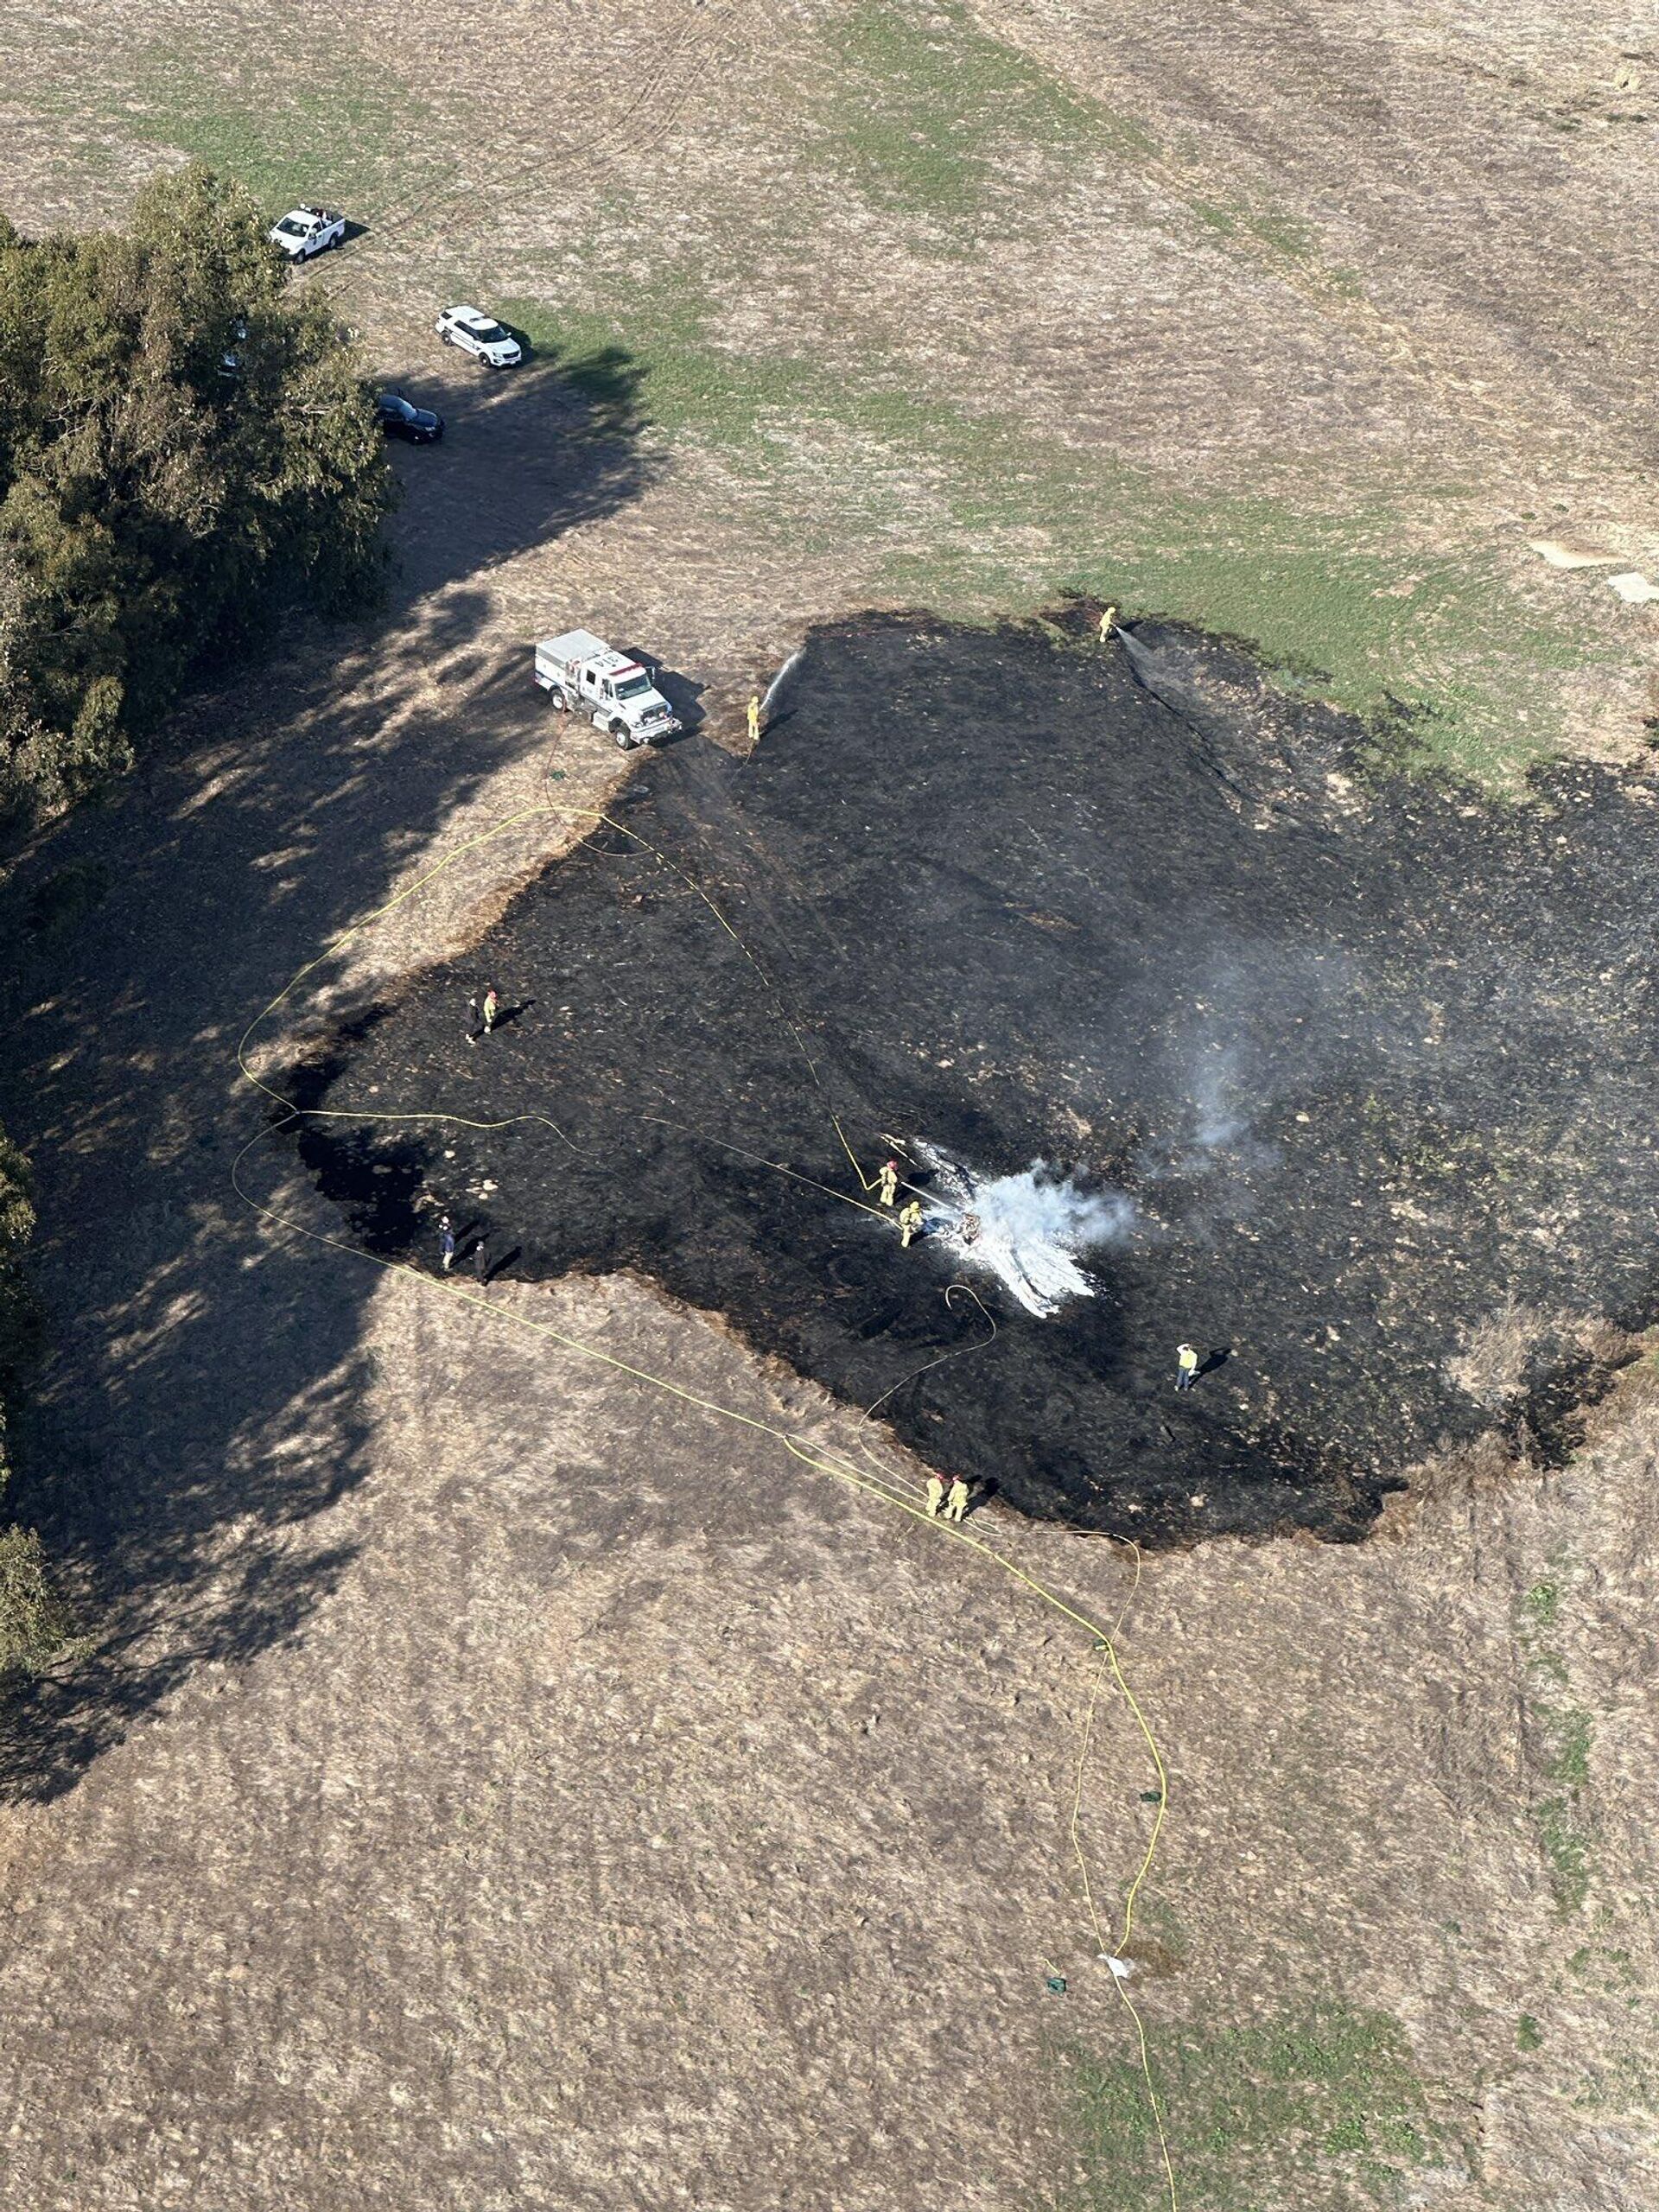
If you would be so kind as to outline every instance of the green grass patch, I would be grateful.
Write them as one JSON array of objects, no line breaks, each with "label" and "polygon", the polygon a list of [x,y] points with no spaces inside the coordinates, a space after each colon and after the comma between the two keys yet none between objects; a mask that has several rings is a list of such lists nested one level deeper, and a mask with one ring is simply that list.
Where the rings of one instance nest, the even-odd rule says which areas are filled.
[{"label": "green grass patch", "polygon": [[1318,250],[1317,234],[1313,226],[1301,219],[1280,212],[1265,212],[1246,218],[1246,227],[1264,244],[1287,258],[1309,262],[1316,257]]},{"label": "green grass patch", "polygon": [[651,429],[671,437],[691,436],[728,452],[747,449],[758,439],[765,420],[809,416],[822,400],[823,371],[810,362],[783,356],[753,355],[718,345],[707,334],[708,315],[696,296],[681,283],[668,282],[631,313],[620,315],[545,306],[532,300],[509,299],[499,310],[566,378],[593,402],[601,428],[608,430]]},{"label": "green grass patch", "polygon": [[1624,1994],[1637,1987],[1637,1978],[1629,1949],[1607,1944],[1594,1943],[1580,1946],[1567,1959],[1567,1972],[1591,1981],[1592,1986],[1604,1992]]},{"label": "green grass patch", "polygon": [[1546,1629],[1554,1627],[1560,1617],[1560,1598],[1559,1585],[1552,1580],[1539,1580],[1529,1587],[1523,1601],[1526,1614],[1537,1627]]},{"label": "green grass patch", "polygon": [[400,81],[351,51],[308,52],[302,42],[279,63],[221,51],[197,35],[127,47],[76,40],[55,82],[30,87],[30,107],[82,125],[98,119],[130,138],[169,147],[245,184],[273,213],[302,200],[340,205],[346,213],[372,214],[391,196],[448,168],[430,106]]},{"label": "green grass patch", "polygon": [[369,210],[393,176],[401,181],[413,172],[408,149],[418,143],[427,109],[405,86],[364,68],[356,56],[336,75],[310,75],[302,63],[279,89],[222,76],[157,50],[134,73],[129,112],[141,132],[239,179],[271,208],[302,199]]},{"label": "green grass patch", "polygon": [[1539,1840],[1550,1871],[1551,1885],[1558,1911],[1564,1920],[1581,1911],[1587,1899],[1592,1874],[1591,1837],[1587,1812],[1576,1789],[1541,1797],[1533,1808]]},{"label": "green grass patch", "polygon": [[1523,2052],[1532,2052],[1541,2048],[1544,2040],[1538,2023],[1534,2016],[1523,2012],[1518,2018],[1516,2038],[1517,2048]]},{"label": "green grass patch", "polygon": [[977,410],[922,390],[892,356],[870,354],[851,371],[815,353],[743,351],[719,341],[717,317],[692,275],[681,271],[613,296],[605,313],[509,300],[502,310],[594,401],[603,423],[702,445],[739,465],[757,534],[840,560],[874,594],[969,619],[1077,588],[1117,603],[1127,616],[1174,618],[1246,642],[1291,689],[1324,697],[1387,730],[1378,765],[1447,773],[1502,789],[1553,748],[1548,683],[1595,656],[1567,601],[1545,621],[1515,596],[1484,534],[1434,557],[1402,552],[1406,521],[1383,503],[1340,515],[1298,512],[1279,499],[1198,496],[1110,456],[1081,450],[1006,413]]},{"label": "green grass patch", "polygon": [[1191,213],[1204,227],[1225,238],[1234,238],[1240,230],[1242,219],[1237,212],[1202,200],[1193,200],[1187,203]]},{"label": "green grass patch", "polygon": [[1312,224],[1289,214],[1272,210],[1253,212],[1243,207],[1229,206],[1196,199],[1186,203],[1191,213],[1203,226],[1228,239],[1247,234],[1287,258],[1306,263],[1317,259],[1318,237]]},{"label": "green grass patch", "polygon": [[1573,1707],[1551,1711],[1547,1715],[1553,1736],[1548,1770],[1552,1780],[1575,1789],[1587,1787],[1589,1781],[1589,1754],[1593,1737],[1590,1715],[1581,1708]]},{"label": "green grass patch", "polygon": [[1599,2114],[1652,2116],[1659,2113],[1659,2072],[1654,2066],[1649,2044],[1636,2050],[1601,2048],[1595,2052],[1569,2100],[1576,2110]]},{"label": "green grass patch", "polygon": [[[1332,2005],[1264,2024],[1165,2031],[1150,2038],[1150,2056],[1181,2201],[1194,2212],[1251,2212],[1269,2202],[1334,2204],[1392,2201],[1415,2171],[1461,2157],[1431,2116],[1426,2088],[1412,2065],[1403,2031],[1391,2015]],[[1157,2133],[1140,2066],[1133,2058],[1103,2060],[1074,2049],[1065,2060],[1083,2184],[1071,2202],[1076,2212],[1154,2212],[1167,2201]]]},{"label": "green grass patch", "polygon": [[[1594,1731],[1592,1714],[1579,1705],[1557,1700],[1556,1693],[1572,1683],[1565,1657],[1547,1637],[1561,1624],[1561,1582],[1553,1574],[1535,1580],[1520,1599],[1517,1634],[1528,1663],[1527,1705],[1534,1764],[1548,1789],[1532,1808],[1540,1844],[1549,1870],[1556,1906],[1564,1919],[1579,1912],[1586,1904],[1592,1878],[1595,1823],[1589,1796]],[[1592,1955],[1580,1949],[1568,1963],[1572,1967]]]},{"label": "green grass patch", "polygon": [[823,28],[828,86],[811,104],[819,137],[815,157],[837,164],[870,204],[950,223],[978,212],[1001,160],[1018,149],[1034,150],[1069,168],[1103,157],[1128,158],[1154,150],[1154,142],[1142,128],[1100,104],[1081,98],[1032,59],[979,30],[958,0],[943,0],[925,11],[896,0],[858,0],[831,13]]}]

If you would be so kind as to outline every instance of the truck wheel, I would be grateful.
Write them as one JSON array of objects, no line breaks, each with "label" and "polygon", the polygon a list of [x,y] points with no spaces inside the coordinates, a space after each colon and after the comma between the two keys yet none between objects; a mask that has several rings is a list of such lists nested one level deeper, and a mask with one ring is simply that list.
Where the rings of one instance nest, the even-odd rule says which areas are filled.
[{"label": "truck wheel", "polygon": [[561,713],[569,712],[570,702],[566,692],[556,686],[551,689],[550,696],[551,703],[555,710]]},{"label": "truck wheel", "polygon": [[626,724],[620,720],[613,720],[608,725],[608,731],[620,749],[628,749],[631,743],[631,736]]}]

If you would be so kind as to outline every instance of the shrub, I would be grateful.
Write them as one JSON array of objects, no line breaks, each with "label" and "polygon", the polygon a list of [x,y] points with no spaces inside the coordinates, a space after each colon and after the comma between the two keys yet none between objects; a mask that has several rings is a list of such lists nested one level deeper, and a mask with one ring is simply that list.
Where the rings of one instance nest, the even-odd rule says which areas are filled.
[{"label": "shrub", "polygon": [[132,761],[136,742],[208,664],[257,645],[283,606],[302,599],[334,612],[362,605],[381,570],[380,527],[394,480],[350,347],[321,303],[285,296],[283,264],[247,192],[198,165],[155,181],[141,196],[126,231],[26,240],[0,217],[0,815],[55,811]]},{"label": "shrub", "polygon": [[39,1537],[34,1532],[14,1526],[0,1533],[0,1688],[41,1667],[61,1649],[69,1633],[68,1614],[49,1583]]},{"label": "shrub", "polygon": [[[35,1222],[28,1168],[22,1154],[0,1130],[0,1491],[7,1480],[5,1408],[36,1348],[35,1308],[22,1275],[22,1262]],[[32,1532],[14,1527],[0,1530],[0,1685],[40,1665],[62,1644],[69,1630],[67,1612],[50,1586],[38,1537]]]}]

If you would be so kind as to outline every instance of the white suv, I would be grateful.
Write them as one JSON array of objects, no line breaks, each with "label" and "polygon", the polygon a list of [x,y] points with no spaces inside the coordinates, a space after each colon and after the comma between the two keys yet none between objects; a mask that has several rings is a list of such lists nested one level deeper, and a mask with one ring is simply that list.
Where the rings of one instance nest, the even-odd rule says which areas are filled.
[{"label": "white suv", "polygon": [[518,364],[523,355],[518,341],[499,323],[471,306],[461,305],[444,310],[436,320],[435,328],[445,342],[457,346],[493,368],[501,369]]},{"label": "white suv", "polygon": [[337,212],[319,207],[299,206],[283,216],[268,232],[268,238],[293,261],[305,260],[345,241],[346,219]]}]

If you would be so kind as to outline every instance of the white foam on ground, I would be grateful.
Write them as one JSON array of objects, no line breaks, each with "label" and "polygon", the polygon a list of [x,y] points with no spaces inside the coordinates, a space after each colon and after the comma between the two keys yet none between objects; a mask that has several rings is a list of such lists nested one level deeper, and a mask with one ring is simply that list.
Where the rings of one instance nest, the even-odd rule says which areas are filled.
[{"label": "white foam on ground", "polygon": [[[926,1233],[948,1247],[967,1268],[992,1274],[1023,1308],[1040,1318],[1053,1314],[1068,1299],[1094,1295],[1096,1286],[1080,1261],[1083,1253],[1126,1238],[1135,1226],[1136,1209],[1127,1195],[1085,1192],[1039,1160],[1018,1174],[983,1179],[925,1143],[916,1142],[910,1149],[935,1173],[934,1190],[922,1200]],[[976,1215],[980,1231],[970,1242],[962,1232],[964,1218]]]}]

